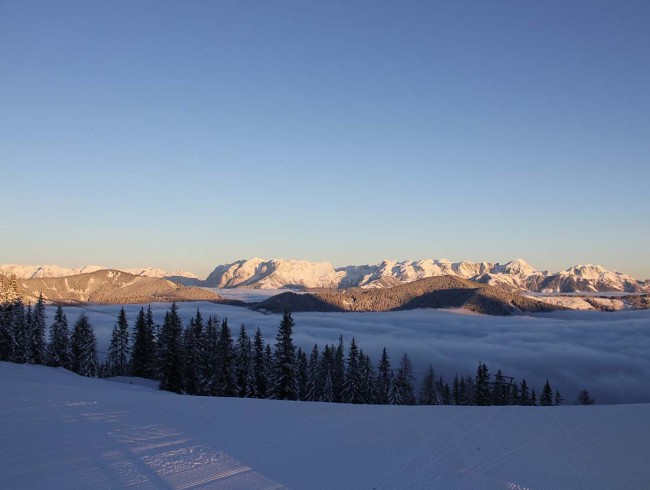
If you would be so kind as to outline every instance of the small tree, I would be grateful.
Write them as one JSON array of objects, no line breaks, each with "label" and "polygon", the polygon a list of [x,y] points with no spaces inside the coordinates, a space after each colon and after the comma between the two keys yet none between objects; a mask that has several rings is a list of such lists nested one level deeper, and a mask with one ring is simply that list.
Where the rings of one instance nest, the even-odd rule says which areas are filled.
[{"label": "small tree", "polygon": [[595,402],[591,397],[588,391],[589,390],[584,389],[579,392],[579,394],[576,403],[578,405],[593,405]]},{"label": "small tree", "polygon": [[553,406],[553,392],[550,385],[549,381],[547,379],[540,397],[540,406]]},{"label": "small tree", "polygon": [[128,362],[130,349],[129,342],[129,326],[124,308],[122,307],[118,315],[118,319],[114,327],[109,348],[109,357],[110,375],[115,376],[126,376],[128,373]]}]

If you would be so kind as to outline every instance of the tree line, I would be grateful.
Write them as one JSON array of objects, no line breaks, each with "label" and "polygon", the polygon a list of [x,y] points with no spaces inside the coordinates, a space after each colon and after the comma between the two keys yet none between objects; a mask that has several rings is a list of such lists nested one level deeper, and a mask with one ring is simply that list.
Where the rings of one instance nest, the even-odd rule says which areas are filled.
[{"label": "tree line", "polygon": [[[448,378],[437,376],[432,366],[428,367],[417,387],[411,359],[404,353],[395,367],[385,347],[376,366],[353,338],[346,350],[342,336],[336,345],[313,346],[309,353],[293,344],[294,321],[289,311],[284,312],[273,346],[265,341],[259,328],[250,336],[245,325],[241,325],[235,338],[226,319],[209,316],[205,321],[199,310],[184,326],[174,302],[166,313],[162,325],[156,324],[150,307],[140,309],[131,329],[124,308],[120,310],[112,334],[106,360],[99,364],[95,334],[87,316],[81,313],[71,330],[62,307],[58,306],[46,340],[45,303],[41,295],[35,305],[25,305],[18,299],[0,304],[0,360],[61,367],[87,377],[135,376],[159,381],[161,389],[181,394],[361,404],[428,405],[504,405],[547,406],[563,404],[563,396],[546,381],[540,393],[528,386],[525,378],[518,382],[498,371],[492,375],[485,363],[480,362],[475,374]],[[581,390],[576,404],[592,404],[593,400],[587,390]]]}]

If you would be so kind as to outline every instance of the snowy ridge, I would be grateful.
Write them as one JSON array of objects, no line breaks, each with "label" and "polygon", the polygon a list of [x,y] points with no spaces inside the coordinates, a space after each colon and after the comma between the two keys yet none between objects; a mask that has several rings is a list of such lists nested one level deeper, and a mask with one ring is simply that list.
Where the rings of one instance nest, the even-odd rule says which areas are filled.
[{"label": "snowy ridge", "polygon": [[90,265],[73,268],[60,267],[55,265],[31,265],[9,264],[0,265],[0,273],[7,276],[14,275],[19,279],[25,279],[51,277],[64,277],[86,273],[90,273],[102,270],[117,270],[138,276],[159,278],[176,277],[181,277],[189,279],[199,279],[196,275],[187,271],[179,270],[172,273],[168,273],[161,269],[148,266],[140,268],[120,269],[114,269],[102,266],[94,265]]},{"label": "snowy ridge", "polygon": [[242,287],[256,289],[270,289],[300,287],[307,288],[357,287],[368,288],[385,288],[425,278],[448,275],[504,288],[509,290],[553,293],[614,291],[629,292],[650,292],[650,284],[639,281],[628,275],[591,265],[579,265],[557,273],[538,270],[520,258],[504,264],[485,262],[454,262],[444,259],[429,259],[417,261],[397,261],[385,260],[376,265],[347,266],[335,269],[330,262],[314,262],[281,259],[269,260],[255,258],[217,266],[203,284],[211,287],[226,288]]},{"label": "snowy ridge", "polygon": [[[386,260],[374,265],[354,265],[336,268],[330,262],[315,262],[296,260],[251,258],[217,266],[205,280],[201,280],[194,274],[181,270],[170,273],[154,267],[123,269],[127,273],[144,277],[165,278],[182,285],[226,288],[271,289],[294,288],[387,288],[425,278],[449,275],[515,291],[539,292],[546,293],[603,292],[613,291],[634,293],[650,292],[650,281],[640,281],[629,275],[614,271],[610,271],[599,265],[581,264],[556,273],[538,270],[520,258],[503,264],[487,262],[452,262],[446,259],[434,259],[397,261]],[[48,277],[63,277],[106,269],[96,265],[73,268],[65,268],[54,265],[25,265],[7,264],[0,266],[0,274],[9,275],[14,274],[20,279]]]}]

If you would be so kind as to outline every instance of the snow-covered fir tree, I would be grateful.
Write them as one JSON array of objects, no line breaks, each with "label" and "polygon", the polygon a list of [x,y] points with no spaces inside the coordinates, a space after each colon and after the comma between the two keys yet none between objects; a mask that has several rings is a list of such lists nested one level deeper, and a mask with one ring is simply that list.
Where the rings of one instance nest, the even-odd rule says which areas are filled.
[{"label": "snow-covered fir tree", "polygon": [[431,364],[425,373],[425,374],[422,380],[419,396],[419,403],[422,405],[436,405],[440,404],[440,398],[437,391],[435,383],[435,376],[433,368]]},{"label": "snow-covered fir tree", "polygon": [[490,375],[486,364],[480,362],[477,371],[475,382],[475,404],[479,406],[489,406],[491,403],[490,384],[489,386],[490,379]]},{"label": "snow-covered fir tree", "polygon": [[347,369],[343,386],[342,401],[345,403],[349,403],[358,404],[363,403],[363,386],[360,366],[359,351],[353,336],[348,352],[347,365]]},{"label": "snow-covered fir tree", "polygon": [[238,390],[235,371],[235,352],[230,328],[226,317],[222,321],[217,344],[217,366],[214,384],[217,396],[233,397],[238,395]]},{"label": "snow-covered fir tree", "polygon": [[46,332],[46,322],[45,301],[41,292],[34,307],[28,330],[27,362],[34,364],[45,364],[47,359],[47,347],[45,338]]},{"label": "snow-covered fir tree", "polygon": [[414,405],[416,402],[414,391],[414,379],[412,365],[409,356],[405,353],[401,358],[399,367],[395,381],[396,389],[399,393],[400,404],[410,405]]},{"label": "snow-covered fir tree", "polygon": [[264,350],[265,346],[263,337],[259,326],[256,330],[253,340],[251,366],[251,374],[250,388],[249,392],[251,397],[260,398],[267,398],[268,381],[266,367]]}]

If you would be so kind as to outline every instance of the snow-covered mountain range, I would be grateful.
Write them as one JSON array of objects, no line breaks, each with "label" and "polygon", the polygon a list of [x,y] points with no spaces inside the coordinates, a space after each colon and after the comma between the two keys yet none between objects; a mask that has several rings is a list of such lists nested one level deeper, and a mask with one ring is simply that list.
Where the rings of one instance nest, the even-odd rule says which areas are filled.
[{"label": "snow-covered mountain range", "polygon": [[[49,277],[65,277],[85,273],[89,273],[112,268],[95,265],[90,265],[74,268],[67,268],[54,265],[32,265],[4,264],[0,266],[0,273],[7,276],[14,275],[20,279],[25,279]],[[157,278],[177,278],[198,279],[198,276],[186,271],[179,270],[172,273],[168,273],[161,269],[148,266],[141,268],[120,269],[121,271],[138,276],[152,277]]]},{"label": "snow-covered mountain range", "polygon": [[[595,292],[619,291],[624,292],[650,292],[650,281],[639,281],[631,276],[615,271],[610,271],[598,265],[578,265],[559,272],[552,273],[538,270],[522,259],[516,259],[504,264],[485,262],[454,262],[444,259],[429,259],[417,261],[397,261],[385,260],[378,264],[340,267],[336,269],[330,262],[312,262],[301,260],[271,259],[254,258],[217,266],[204,281],[195,275],[181,270],[171,273],[152,267],[148,267],[122,270],[134,275],[169,279],[180,284],[224,288],[274,289],[285,288],[386,288],[424,278],[449,275],[511,290],[548,293]],[[22,279],[45,277],[62,277],[105,269],[100,266],[92,265],[76,268],[65,268],[52,265],[23,265],[9,264],[0,266],[0,274],[9,275],[13,274]]]},{"label": "snow-covered mountain range", "polygon": [[454,262],[444,259],[429,259],[417,261],[395,261],[385,260],[375,265],[350,266],[335,268],[328,262],[315,263],[306,261],[277,259],[273,260],[255,258],[218,266],[203,283],[208,286],[223,288],[241,287],[259,289],[290,288],[346,288],[350,287],[379,288],[389,287],[429,277],[448,275],[514,290],[541,292],[601,292],[605,291],[650,292],[650,281],[643,282],[623,273],[607,270],[597,265],[578,265],[557,273],[537,270],[522,259],[516,259],[505,264],[482,262]]}]

